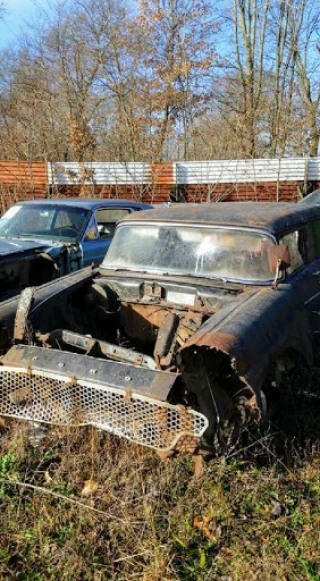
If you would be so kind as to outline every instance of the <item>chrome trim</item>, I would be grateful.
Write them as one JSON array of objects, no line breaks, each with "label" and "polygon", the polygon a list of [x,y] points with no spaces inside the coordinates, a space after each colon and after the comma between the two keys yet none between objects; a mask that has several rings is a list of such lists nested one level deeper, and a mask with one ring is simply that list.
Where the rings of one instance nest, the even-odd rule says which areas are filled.
[{"label": "chrome trim", "polygon": [[317,298],[319,295],[320,297],[320,290],[319,292],[310,297],[309,299],[304,302],[304,305],[307,305]]}]

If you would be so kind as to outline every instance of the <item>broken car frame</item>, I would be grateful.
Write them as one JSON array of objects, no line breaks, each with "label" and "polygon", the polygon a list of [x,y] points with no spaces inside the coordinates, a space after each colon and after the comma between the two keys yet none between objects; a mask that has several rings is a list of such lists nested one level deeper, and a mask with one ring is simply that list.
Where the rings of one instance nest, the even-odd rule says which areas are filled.
[{"label": "broken car frame", "polygon": [[314,313],[320,307],[320,208],[309,204],[268,204],[247,202],[171,206],[132,215],[120,223],[107,255],[99,269],[87,268],[23,293],[20,298],[3,302],[0,306],[2,360],[0,368],[0,414],[48,424],[81,425],[90,424],[157,450],[161,454],[168,454],[175,450],[220,452],[235,444],[245,426],[259,422],[275,389],[281,389],[289,370],[299,358],[310,364],[312,360],[312,333],[316,330]]}]

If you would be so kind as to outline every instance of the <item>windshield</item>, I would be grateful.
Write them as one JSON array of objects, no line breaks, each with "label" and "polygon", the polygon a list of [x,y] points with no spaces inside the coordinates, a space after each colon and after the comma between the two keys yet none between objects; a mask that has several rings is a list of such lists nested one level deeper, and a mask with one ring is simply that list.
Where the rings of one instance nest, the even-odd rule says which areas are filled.
[{"label": "windshield", "polygon": [[207,228],[194,226],[136,224],[121,225],[117,230],[108,252],[102,264],[103,268],[123,269],[152,272],[183,274],[190,274],[194,276],[232,280],[243,280],[253,282],[269,281],[272,277],[269,267],[268,258],[268,248],[275,243],[270,236],[253,231],[222,228]]},{"label": "windshield", "polygon": [[56,239],[74,240],[80,235],[88,220],[89,211],[81,208],[56,205],[37,204],[33,205],[16,205],[10,208],[3,216],[0,220],[0,237],[35,237]]}]

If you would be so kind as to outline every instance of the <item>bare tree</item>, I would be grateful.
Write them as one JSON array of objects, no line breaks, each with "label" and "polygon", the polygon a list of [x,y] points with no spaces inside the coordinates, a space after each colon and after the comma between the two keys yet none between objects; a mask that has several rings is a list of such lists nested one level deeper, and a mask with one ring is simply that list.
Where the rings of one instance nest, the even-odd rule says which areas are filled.
[{"label": "bare tree", "polygon": [[241,147],[242,155],[246,157],[254,157],[257,153],[257,144],[258,124],[262,95],[268,18],[270,9],[270,0],[232,0],[232,5],[225,11],[224,18],[226,24],[232,24],[233,33],[232,54],[227,55],[226,62],[227,80],[224,84],[225,92],[217,95],[222,115],[228,120],[231,111],[234,121],[234,133]]},{"label": "bare tree", "polygon": [[290,40],[293,54],[296,62],[297,76],[297,92],[301,98],[306,116],[306,125],[304,129],[304,146],[305,152],[312,156],[318,156],[320,132],[319,112],[320,100],[319,74],[320,70],[320,62],[319,55],[317,51],[317,42],[319,37],[320,23],[320,12],[319,3],[315,0],[291,0],[289,4],[289,14]]},{"label": "bare tree", "polygon": [[140,23],[144,31],[144,40],[146,48],[144,62],[146,80],[145,85],[150,103],[149,112],[152,129],[154,159],[161,161],[166,156],[165,145],[170,152],[168,141],[173,133],[183,133],[183,147],[182,158],[193,154],[189,152],[195,111],[199,112],[208,97],[209,83],[216,57],[213,44],[216,28],[215,19],[211,16],[208,3],[203,0],[143,0],[139,2],[140,14]]},{"label": "bare tree", "polygon": [[[50,7],[37,12],[38,24],[27,26],[17,48],[8,47],[2,54],[0,65],[0,155],[14,158],[86,161],[91,159],[150,161],[159,162],[171,157],[189,159],[292,155],[304,153],[317,155],[319,140],[319,53],[316,48],[319,29],[319,9],[316,0],[189,0],[81,0],[51,0]],[[0,10],[6,4],[0,0]]]},{"label": "bare tree", "polygon": [[141,106],[141,89],[142,85],[140,81],[141,46],[133,22],[133,17],[128,10],[125,2],[114,0],[92,0],[88,2],[78,0],[76,4],[81,5],[86,15],[88,30],[93,39],[93,45],[99,67],[99,77],[100,91],[104,101],[104,110],[108,109],[112,116],[114,150],[117,158],[123,160],[130,159],[137,160],[141,154],[141,142],[139,138],[139,114]]},{"label": "bare tree", "polygon": [[267,104],[269,112],[269,129],[270,139],[268,147],[268,152],[271,157],[285,153],[290,131],[290,122],[292,111],[293,98],[295,75],[295,56],[290,39],[290,2],[281,0],[275,0],[272,5],[270,17],[269,46],[270,47],[268,73],[270,89]]}]

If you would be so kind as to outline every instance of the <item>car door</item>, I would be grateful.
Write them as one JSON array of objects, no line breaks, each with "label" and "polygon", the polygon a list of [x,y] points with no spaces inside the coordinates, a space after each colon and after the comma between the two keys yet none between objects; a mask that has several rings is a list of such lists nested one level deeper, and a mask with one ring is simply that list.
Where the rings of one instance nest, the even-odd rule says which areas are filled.
[{"label": "car door", "polygon": [[310,314],[320,309],[320,289],[319,285],[320,279],[320,225],[317,220],[319,232],[318,241],[316,235],[317,230],[315,221],[310,223],[300,229],[283,236],[280,241],[288,246],[291,262],[291,266],[286,270],[287,281],[294,291],[295,301],[301,305],[300,310],[304,309]]},{"label": "car door", "polygon": [[320,331],[320,319],[318,314],[320,310],[320,220],[313,220],[303,227],[305,252],[307,267],[307,277],[306,294],[304,302],[305,305],[312,315],[312,320],[314,328],[319,327],[315,330]]},{"label": "car door", "polygon": [[133,209],[128,207],[126,208],[113,206],[109,207],[105,206],[95,210],[84,235],[81,245],[83,253],[83,267],[87,266],[93,263],[96,267],[101,263],[109,247],[114,234],[117,223],[127,215],[133,211]]}]

